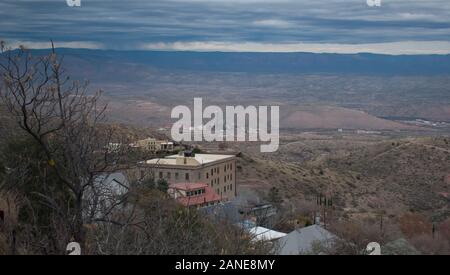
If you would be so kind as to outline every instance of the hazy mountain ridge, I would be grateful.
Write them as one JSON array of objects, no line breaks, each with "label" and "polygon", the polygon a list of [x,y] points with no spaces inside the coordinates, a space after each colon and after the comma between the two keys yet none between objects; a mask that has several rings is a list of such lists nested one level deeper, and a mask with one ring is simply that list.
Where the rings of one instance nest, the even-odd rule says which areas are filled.
[{"label": "hazy mountain ridge", "polygon": [[[61,49],[57,50],[59,54],[87,61],[113,61],[125,63],[132,63],[160,69],[171,70],[222,72],[271,73],[324,73],[393,75],[433,75],[450,74],[450,55],[385,55],[365,53],[356,54],[304,53],[267,53],[245,52],[200,52],[178,51],[123,51],[76,49]],[[32,50],[38,55],[49,51],[47,50]]]}]

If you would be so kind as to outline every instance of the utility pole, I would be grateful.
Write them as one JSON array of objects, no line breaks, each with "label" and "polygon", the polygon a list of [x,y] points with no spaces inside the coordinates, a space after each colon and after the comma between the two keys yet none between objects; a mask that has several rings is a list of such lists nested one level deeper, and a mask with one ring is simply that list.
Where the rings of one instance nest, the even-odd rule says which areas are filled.
[{"label": "utility pole", "polygon": [[434,222],[432,225],[432,236],[433,240],[435,237],[435,233],[436,229],[435,224]]},{"label": "utility pole", "polygon": [[12,255],[16,255],[16,231],[14,230],[12,230],[12,245],[11,249]]}]

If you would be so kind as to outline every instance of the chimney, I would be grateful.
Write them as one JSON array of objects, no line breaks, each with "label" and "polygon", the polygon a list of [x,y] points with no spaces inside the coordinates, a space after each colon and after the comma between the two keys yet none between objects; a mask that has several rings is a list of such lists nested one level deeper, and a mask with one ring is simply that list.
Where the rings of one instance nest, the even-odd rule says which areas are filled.
[{"label": "chimney", "polygon": [[301,226],[299,220],[296,220],[295,229],[296,230],[302,229],[301,228]]},{"label": "chimney", "polygon": [[315,225],[320,225],[320,216],[316,216],[315,219]]}]

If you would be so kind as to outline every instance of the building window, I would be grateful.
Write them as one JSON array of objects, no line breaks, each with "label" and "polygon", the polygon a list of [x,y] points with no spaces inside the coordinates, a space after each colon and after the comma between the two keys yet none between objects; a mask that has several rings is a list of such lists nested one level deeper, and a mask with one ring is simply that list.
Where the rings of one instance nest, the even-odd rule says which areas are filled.
[{"label": "building window", "polygon": [[233,178],[232,174],[230,174],[230,180],[234,179]]},{"label": "building window", "polygon": [[211,169],[211,176],[215,175],[214,174],[214,169]]},{"label": "building window", "polygon": [[200,181],[201,177],[201,172],[198,172],[198,178]]},{"label": "building window", "polygon": [[213,185],[213,180],[211,180],[211,188]]},{"label": "building window", "polygon": [[189,181],[189,173],[186,173],[185,176],[185,180]]},{"label": "building window", "polygon": [[159,178],[162,179],[163,177],[163,172],[159,172]]},{"label": "building window", "polygon": [[233,190],[233,186],[234,185],[230,184],[230,190]]},{"label": "building window", "polygon": [[167,178],[170,179],[171,179],[171,173],[169,172],[167,172]]},{"label": "building window", "polygon": [[224,192],[226,192],[226,186],[224,186]]},{"label": "building window", "polygon": [[224,182],[228,181],[227,180],[227,176],[224,176]]},{"label": "building window", "polygon": [[178,172],[176,172],[175,175],[175,179],[178,180],[179,176]]},{"label": "building window", "polygon": [[209,173],[207,171],[206,176],[206,178],[209,179]]},{"label": "building window", "polygon": [[234,169],[233,168],[231,163],[230,166],[230,170]]}]

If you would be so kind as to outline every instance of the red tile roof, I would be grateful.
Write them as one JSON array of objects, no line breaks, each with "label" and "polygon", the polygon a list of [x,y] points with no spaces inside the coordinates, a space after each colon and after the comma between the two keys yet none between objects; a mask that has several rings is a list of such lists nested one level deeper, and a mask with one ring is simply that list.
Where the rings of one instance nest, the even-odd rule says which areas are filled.
[{"label": "red tile roof", "polygon": [[193,190],[200,189],[204,188],[208,186],[208,184],[198,182],[200,183],[179,183],[171,184],[170,183],[169,188],[177,189],[178,190],[189,191]]},{"label": "red tile roof", "polygon": [[170,184],[169,188],[186,191],[191,191],[200,189],[204,189],[206,191],[202,194],[186,197],[177,197],[177,201],[185,206],[197,206],[202,205],[207,203],[220,202],[221,198],[208,184],[204,183],[179,183],[175,184]]}]

